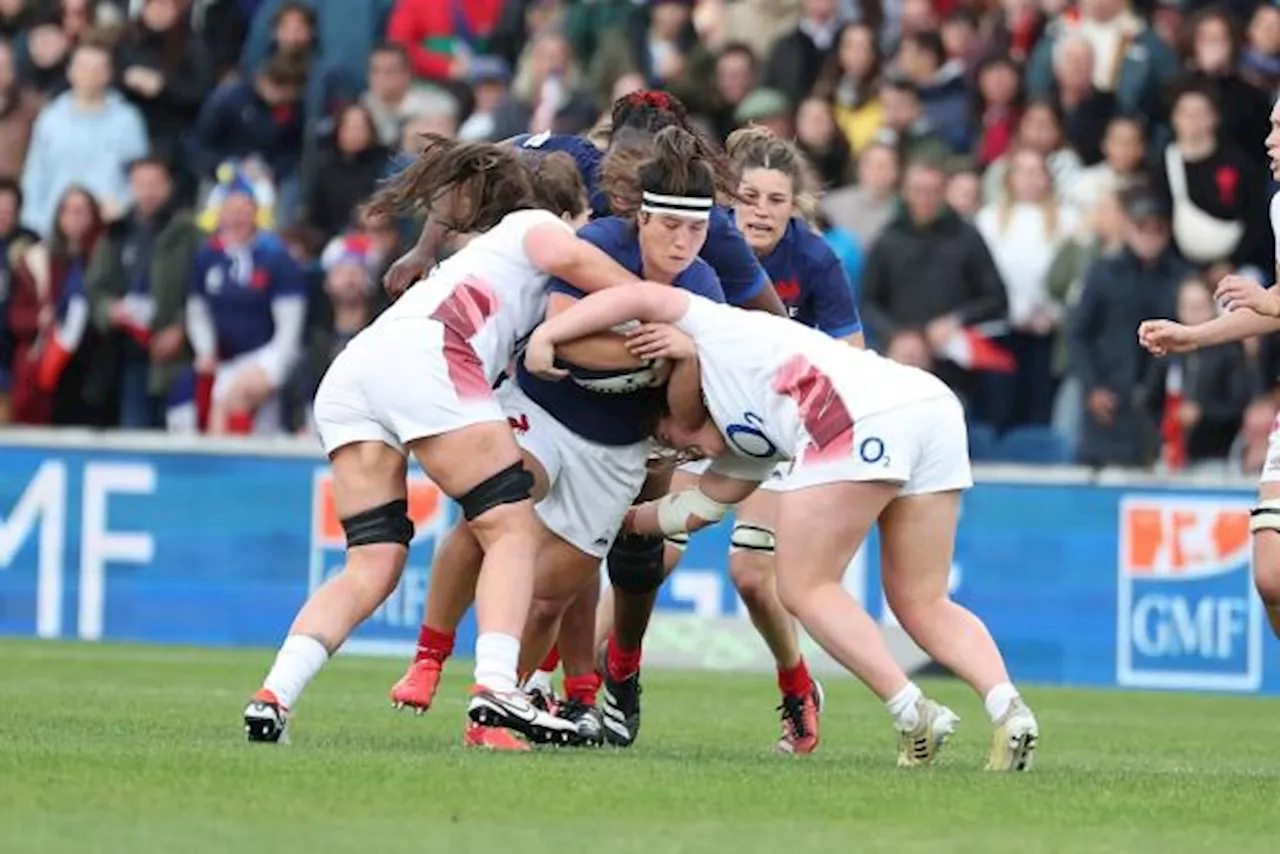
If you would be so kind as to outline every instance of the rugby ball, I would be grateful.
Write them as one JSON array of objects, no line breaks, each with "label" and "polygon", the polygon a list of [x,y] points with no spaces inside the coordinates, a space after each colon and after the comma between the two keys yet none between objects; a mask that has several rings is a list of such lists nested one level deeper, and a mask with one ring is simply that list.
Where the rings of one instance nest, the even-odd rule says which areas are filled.
[{"label": "rugby ball", "polygon": [[565,365],[571,379],[577,384],[596,393],[607,394],[626,394],[653,387],[661,384],[662,370],[666,360],[660,358],[648,362],[639,368],[607,370],[591,369],[569,364]]}]

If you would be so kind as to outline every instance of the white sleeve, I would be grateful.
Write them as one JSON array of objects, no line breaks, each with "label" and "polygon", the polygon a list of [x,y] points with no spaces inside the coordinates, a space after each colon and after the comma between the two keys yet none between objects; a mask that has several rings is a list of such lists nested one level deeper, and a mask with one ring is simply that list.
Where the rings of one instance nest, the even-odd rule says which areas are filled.
[{"label": "white sleeve", "polygon": [[733,479],[759,483],[767,481],[773,470],[778,465],[778,460],[763,460],[729,452],[714,459],[708,470]]},{"label": "white sleeve", "polygon": [[300,295],[275,297],[271,303],[274,332],[270,341],[262,349],[262,359],[260,363],[277,389],[281,386],[300,353],[306,314],[306,298]]},{"label": "white sleeve", "polygon": [[211,311],[205,299],[198,295],[189,295],[186,304],[186,318],[187,334],[194,352],[197,358],[215,358],[217,350],[217,335]]}]

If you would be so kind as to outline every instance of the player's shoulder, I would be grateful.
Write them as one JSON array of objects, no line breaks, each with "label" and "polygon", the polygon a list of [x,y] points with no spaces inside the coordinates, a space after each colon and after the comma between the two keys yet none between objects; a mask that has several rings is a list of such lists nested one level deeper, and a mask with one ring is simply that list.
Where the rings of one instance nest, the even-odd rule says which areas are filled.
[{"label": "player's shoulder", "polygon": [[714,267],[700,257],[695,257],[690,265],[675,278],[674,284],[678,287],[709,301],[717,303],[724,303],[726,299],[721,281]]},{"label": "player's shoulder", "polygon": [[793,218],[790,222],[782,241],[793,248],[797,261],[801,264],[813,269],[821,269],[839,262],[837,256],[829,243],[804,220]]},{"label": "player's shoulder", "polygon": [[613,216],[607,216],[592,220],[578,230],[578,237],[606,251],[613,250],[634,242],[633,225],[627,220]]},{"label": "player's shoulder", "polygon": [[551,152],[564,152],[572,155],[577,159],[598,159],[602,153],[595,145],[584,137],[573,135],[543,132],[536,134],[524,134],[513,138],[513,144],[518,148],[529,150]]}]

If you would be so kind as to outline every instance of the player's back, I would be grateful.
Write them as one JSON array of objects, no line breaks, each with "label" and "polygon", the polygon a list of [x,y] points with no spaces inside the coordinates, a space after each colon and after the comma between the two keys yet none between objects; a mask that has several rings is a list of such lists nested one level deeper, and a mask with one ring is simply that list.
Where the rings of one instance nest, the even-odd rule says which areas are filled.
[{"label": "player's back", "polygon": [[374,326],[410,319],[436,321],[468,341],[482,362],[487,378],[493,383],[506,368],[515,348],[545,316],[548,275],[532,264],[523,246],[529,230],[550,222],[569,229],[565,221],[545,210],[529,209],[508,214],[494,228],[473,238],[467,245],[441,263],[381,315]]},{"label": "player's back", "polygon": [[795,447],[802,424],[796,417],[797,408],[828,406],[831,393],[838,396],[850,418],[854,419],[950,393],[945,384],[927,372],[891,361],[873,352],[856,348],[816,330],[782,317],[736,308],[691,296],[689,312],[676,325],[695,339],[699,354],[704,393],[713,418],[720,426],[740,424],[749,413],[757,420],[754,425],[782,448]]}]

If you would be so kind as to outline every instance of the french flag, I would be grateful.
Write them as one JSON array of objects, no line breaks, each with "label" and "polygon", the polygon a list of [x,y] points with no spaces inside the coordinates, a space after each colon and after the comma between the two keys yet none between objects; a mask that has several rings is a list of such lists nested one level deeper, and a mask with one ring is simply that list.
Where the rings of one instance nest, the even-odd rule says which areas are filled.
[{"label": "french flag", "polygon": [[993,337],[1007,331],[1007,326],[1002,322],[964,327],[943,346],[938,355],[967,370],[1001,373],[1012,373],[1016,371],[1016,360],[1010,351],[994,341]]},{"label": "french flag", "polygon": [[79,347],[86,331],[89,317],[88,297],[82,292],[71,294],[60,312],[57,323],[44,337],[36,378],[38,388],[45,394],[50,394],[56,389],[59,379]]}]

